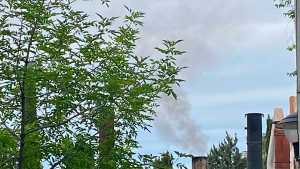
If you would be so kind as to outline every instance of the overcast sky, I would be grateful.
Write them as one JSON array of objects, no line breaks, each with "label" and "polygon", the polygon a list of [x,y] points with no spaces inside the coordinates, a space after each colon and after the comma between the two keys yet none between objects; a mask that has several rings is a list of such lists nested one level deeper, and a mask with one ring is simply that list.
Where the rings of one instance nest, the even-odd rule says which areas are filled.
[{"label": "overcast sky", "polygon": [[[132,8],[141,10],[146,13],[144,20],[144,27],[141,32],[142,38],[138,45],[137,53],[145,55],[153,54],[153,47],[158,46],[163,39],[184,39],[181,49],[185,49],[188,53],[179,59],[179,63],[190,67],[182,76],[187,80],[184,84],[183,90],[190,107],[188,110],[197,127],[195,131],[200,133],[207,142],[207,148],[200,153],[205,154],[213,144],[217,144],[224,138],[225,132],[236,133],[239,139],[239,146],[242,150],[246,150],[246,143],[245,120],[244,114],[248,112],[261,112],[265,114],[272,113],[274,107],[282,107],[287,112],[288,96],[295,94],[295,80],[287,76],[287,73],[293,71],[295,59],[292,53],[286,50],[287,46],[293,42],[293,27],[291,21],[284,17],[281,10],[275,8],[272,0],[229,0],[225,1],[217,0],[119,0],[113,0],[110,8],[104,9],[97,6],[95,0],[81,2],[79,6],[91,12],[99,12],[120,16],[123,11],[122,3]],[[167,150],[191,151],[171,140],[161,137],[159,126],[154,124],[154,128],[151,133],[142,133],[139,139],[143,146],[140,151],[155,154]]]}]

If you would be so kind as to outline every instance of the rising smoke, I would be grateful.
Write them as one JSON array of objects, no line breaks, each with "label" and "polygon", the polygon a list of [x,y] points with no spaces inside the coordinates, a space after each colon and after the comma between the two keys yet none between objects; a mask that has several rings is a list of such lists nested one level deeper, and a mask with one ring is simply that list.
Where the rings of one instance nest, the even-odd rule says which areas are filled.
[{"label": "rising smoke", "polygon": [[154,122],[156,129],[158,129],[160,136],[165,140],[178,146],[182,148],[189,153],[200,155],[204,153],[207,147],[206,142],[206,136],[202,132],[198,125],[196,124],[196,120],[193,119],[191,113],[191,106],[184,90],[180,88],[176,87],[175,90],[177,94],[177,100],[170,96],[163,95],[160,101],[161,106],[157,117]]}]

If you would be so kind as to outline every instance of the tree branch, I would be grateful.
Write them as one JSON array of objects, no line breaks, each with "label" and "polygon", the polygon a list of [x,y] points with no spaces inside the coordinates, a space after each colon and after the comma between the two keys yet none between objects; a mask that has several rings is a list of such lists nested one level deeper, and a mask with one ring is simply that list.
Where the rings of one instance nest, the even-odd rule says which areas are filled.
[{"label": "tree branch", "polygon": [[76,117],[77,117],[81,114],[78,113],[73,116],[57,124],[48,124],[44,126],[43,126],[30,130],[26,133],[24,134],[27,135],[37,131],[47,128],[53,127],[57,127],[63,125],[67,123]]},{"label": "tree branch", "polygon": [[55,167],[56,167],[66,158],[64,157],[62,158],[58,161],[53,164],[49,169],[55,169]]}]

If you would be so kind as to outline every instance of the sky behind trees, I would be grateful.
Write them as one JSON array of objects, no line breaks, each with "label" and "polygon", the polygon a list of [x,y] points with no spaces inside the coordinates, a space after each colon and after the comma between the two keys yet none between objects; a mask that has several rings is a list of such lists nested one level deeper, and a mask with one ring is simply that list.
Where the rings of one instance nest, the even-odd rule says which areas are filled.
[{"label": "sky behind trees", "polygon": [[[123,3],[132,8],[141,10],[146,13],[142,30],[143,38],[138,45],[137,52],[143,55],[150,55],[154,52],[153,47],[158,46],[162,39],[183,39],[182,49],[186,50],[187,54],[179,60],[179,63],[190,68],[181,75],[187,80],[184,84],[182,90],[185,94],[189,106],[188,113],[197,125],[197,131],[201,132],[207,144],[206,150],[204,146],[201,153],[205,154],[212,144],[216,144],[224,138],[226,130],[238,134],[239,141],[238,145],[242,150],[246,150],[246,137],[244,112],[261,112],[265,114],[271,114],[274,107],[283,107],[287,113],[288,96],[295,94],[295,82],[293,78],[288,77],[287,73],[293,71],[295,58],[286,49],[293,41],[293,23],[282,15],[282,10],[277,9],[273,4],[273,0],[264,1],[254,0],[230,0],[226,1],[212,0],[208,1],[200,0],[191,0],[187,1],[177,0],[141,0],[137,1],[131,0],[114,0],[111,4],[111,9],[93,5],[93,0],[80,2],[77,7],[93,12],[98,11],[102,13],[114,16],[120,16],[120,12],[126,12],[122,7]],[[142,151],[149,153],[158,153],[168,149],[172,150],[191,151],[181,147],[174,141],[162,137],[161,128],[154,123],[152,133],[142,133],[139,139],[143,145]],[[169,125],[176,125],[170,121]]]}]

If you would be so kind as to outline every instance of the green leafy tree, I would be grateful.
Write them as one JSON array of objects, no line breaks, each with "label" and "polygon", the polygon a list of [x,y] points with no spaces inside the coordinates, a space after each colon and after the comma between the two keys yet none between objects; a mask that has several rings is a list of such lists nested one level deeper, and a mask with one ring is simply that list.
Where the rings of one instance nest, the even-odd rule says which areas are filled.
[{"label": "green leafy tree", "polygon": [[[149,123],[156,112],[157,102],[162,93],[176,97],[172,87],[179,84],[182,80],[177,78],[178,73],[184,68],[176,65],[176,56],[185,53],[176,49],[176,45],[182,41],[163,41],[163,47],[157,48],[158,56],[152,57],[139,56],[135,54],[136,43],[139,38],[139,30],[142,25],[143,13],[126,7],[128,14],[122,17],[106,17],[99,13],[97,19],[93,19],[83,11],[76,10],[73,7],[77,0],[2,0],[0,4],[0,135],[0,164],[8,168],[29,169],[37,169],[42,168],[42,162],[48,163],[51,169],[58,168],[86,168],[113,169],[124,168],[139,169],[146,165],[136,157],[134,149],[139,147],[136,137],[139,129],[149,130]],[[109,6],[108,0],[102,0],[98,2]]]},{"label": "green leafy tree", "polygon": [[161,154],[161,156],[156,159],[153,164],[153,168],[156,169],[173,169],[173,164],[175,159],[174,158],[172,154],[168,152]]},{"label": "green leafy tree", "polygon": [[238,140],[236,136],[232,137],[226,131],[226,136],[224,140],[217,147],[213,146],[208,155],[208,169],[245,169],[246,167],[246,159],[242,157],[242,155],[237,147],[237,144]]},{"label": "green leafy tree", "polygon": [[65,157],[63,162],[65,166],[65,168],[76,169],[91,169],[95,168],[94,152],[91,146],[86,140],[85,136],[79,135],[78,135],[75,143],[73,142],[69,139],[63,140],[65,141],[64,145],[65,145],[64,149],[64,153]]},{"label": "green leafy tree", "polygon": [[13,167],[15,164],[16,160],[17,146],[16,140],[12,135],[8,129],[1,129],[0,132],[0,168],[13,168]]},{"label": "green leafy tree", "polygon": [[180,161],[184,158],[190,158],[193,156],[191,155],[182,153],[175,151],[174,153],[170,153],[168,150],[167,152],[163,153],[158,156],[150,155],[144,155],[138,156],[145,165],[144,166],[145,169],[175,169],[175,167],[179,169],[187,169],[187,167]]}]

